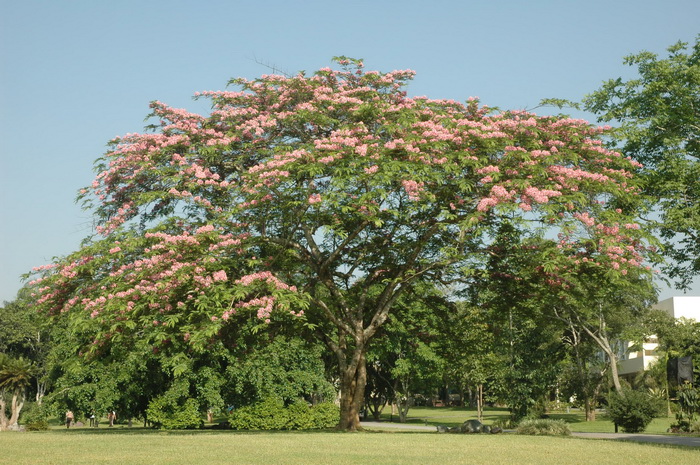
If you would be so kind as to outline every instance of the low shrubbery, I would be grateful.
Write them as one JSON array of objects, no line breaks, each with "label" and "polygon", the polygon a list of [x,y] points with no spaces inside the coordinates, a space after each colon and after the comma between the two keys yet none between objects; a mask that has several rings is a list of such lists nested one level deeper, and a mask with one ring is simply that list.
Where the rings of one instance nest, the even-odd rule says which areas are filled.
[{"label": "low shrubbery", "polygon": [[607,412],[613,422],[621,427],[624,432],[633,433],[643,432],[649,424],[659,413],[661,409],[659,401],[646,393],[640,391],[626,390],[623,395],[613,392],[608,398],[608,403]]},{"label": "low shrubbery", "polygon": [[30,403],[23,411],[19,421],[24,425],[27,431],[41,431],[50,429],[48,420],[49,416],[49,411],[45,404]]},{"label": "low shrubbery", "polygon": [[518,434],[533,435],[544,435],[567,436],[572,434],[567,423],[563,420],[543,419],[529,418],[521,421],[518,425],[516,431]]},{"label": "low shrubbery", "polygon": [[337,425],[339,418],[339,408],[331,403],[322,403],[315,406],[309,406],[301,400],[287,406],[279,399],[269,398],[264,401],[235,410],[228,421],[232,429],[239,430],[289,430],[330,428]]},{"label": "low shrubbery", "polygon": [[670,426],[672,431],[695,432],[700,432],[700,391],[689,384],[684,384],[678,388],[677,392],[678,404],[678,410],[676,413],[676,423]]},{"label": "low shrubbery", "polygon": [[203,422],[199,407],[199,402],[195,399],[188,396],[188,385],[184,382],[174,383],[170,389],[163,394],[155,398],[150,402],[146,412],[148,420],[154,426],[158,428],[171,429],[187,429],[198,428],[202,426]]}]

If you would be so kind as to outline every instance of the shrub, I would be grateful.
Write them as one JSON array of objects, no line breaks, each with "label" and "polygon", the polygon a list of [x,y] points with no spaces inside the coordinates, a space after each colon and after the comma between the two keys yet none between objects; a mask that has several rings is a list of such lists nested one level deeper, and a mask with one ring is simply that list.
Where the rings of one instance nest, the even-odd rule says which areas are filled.
[{"label": "shrub", "polygon": [[570,429],[567,423],[563,420],[539,419],[529,418],[520,422],[516,430],[517,434],[534,435],[567,436],[571,435]]},{"label": "shrub", "polygon": [[314,420],[314,428],[320,429],[325,428],[331,428],[338,425],[340,418],[340,411],[338,406],[330,402],[324,402],[316,405],[311,408]]},{"label": "shrub", "polygon": [[48,420],[49,416],[49,411],[45,404],[30,403],[22,412],[20,422],[24,424],[27,431],[40,431],[49,429],[49,424]]},{"label": "shrub", "polygon": [[239,430],[279,430],[286,429],[289,419],[289,414],[282,401],[274,398],[268,398],[261,402],[247,406],[241,407],[233,412],[229,420],[232,429]]},{"label": "shrub", "polygon": [[158,397],[150,402],[147,411],[147,418],[156,427],[167,429],[189,429],[201,427],[203,421],[200,414],[198,402],[194,399],[188,398],[181,402],[174,399],[166,394]]},{"label": "shrub", "polygon": [[514,421],[511,417],[501,416],[496,419],[492,422],[492,427],[498,427],[502,429],[512,429],[517,428],[518,422]]},{"label": "shrub", "polygon": [[678,399],[676,417],[676,423],[670,426],[672,429],[686,432],[698,432],[700,423],[697,419],[697,413],[700,413],[700,392],[689,384],[684,384],[678,388],[677,395]]},{"label": "shrub", "polygon": [[288,421],[285,429],[299,430],[308,429],[314,429],[315,427],[314,415],[312,410],[306,402],[302,400],[298,400],[286,408],[287,411]]},{"label": "shrub", "polygon": [[608,406],[607,411],[613,422],[620,426],[624,432],[635,433],[644,431],[654,417],[658,415],[660,411],[660,405],[658,401],[644,392],[629,390],[624,392],[624,396],[617,393],[611,393],[608,399]]},{"label": "shrub", "polygon": [[323,403],[310,407],[303,400],[299,400],[286,407],[280,399],[269,398],[262,402],[240,408],[234,411],[229,418],[229,423],[232,429],[239,430],[295,430],[328,428],[337,425],[339,418],[339,408],[331,403]]}]

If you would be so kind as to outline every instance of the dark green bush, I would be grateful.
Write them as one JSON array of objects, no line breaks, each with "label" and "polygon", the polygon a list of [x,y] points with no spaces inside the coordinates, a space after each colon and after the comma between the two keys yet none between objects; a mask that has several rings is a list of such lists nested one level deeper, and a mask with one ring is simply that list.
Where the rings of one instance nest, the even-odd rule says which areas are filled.
[{"label": "dark green bush", "polygon": [[20,424],[24,424],[27,431],[41,431],[50,429],[48,420],[49,416],[49,411],[45,404],[30,403],[22,411],[20,419]]},{"label": "dark green bush", "polygon": [[677,389],[677,401],[676,422],[670,427],[673,429],[686,432],[696,432],[699,430],[700,422],[697,417],[700,412],[700,391],[689,384],[684,384]]},{"label": "dark green bush", "polygon": [[521,421],[518,426],[516,431],[518,434],[535,435],[546,435],[567,436],[572,434],[567,423],[562,420],[528,418]]},{"label": "dark green bush", "polygon": [[608,414],[614,423],[620,426],[624,432],[635,433],[644,431],[651,421],[660,413],[661,407],[658,400],[643,392],[630,390],[625,390],[623,396],[615,392],[610,394],[608,398],[608,406],[607,410]]},{"label": "dark green bush", "polygon": [[314,416],[312,409],[304,400],[298,400],[287,407],[288,421],[285,429],[298,430],[312,429],[316,428]]},{"label": "dark green bush", "polygon": [[229,419],[229,423],[234,430],[279,430],[286,429],[289,422],[289,414],[282,401],[274,398],[267,398],[266,400],[252,405],[242,407],[234,411]]},{"label": "dark green bush", "polygon": [[292,430],[328,428],[337,425],[339,418],[339,410],[336,405],[329,403],[324,403],[309,407],[306,402],[300,400],[286,407],[280,399],[269,398],[262,402],[237,409],[230,415],[229,422],[232,429],[239,430]]},{"label": "dark green bush", "polygon": [[180,389],[172,389],[162,395],[157,397],[150,402],[146,412],[148,420],[156,427],[166,429],[190,429],[202,427],[203,421],[202,416],[199,410],[199,404],[196,399],[185,397]]},{"label": "dark green bush", "polygon": [[311,410],[314,420],[314,427],[318,429],[334,427],[338,425],[340,418],[340,411],[338,406],[330,402],[326,402],[324,403],[320,403],[312,407]]}]

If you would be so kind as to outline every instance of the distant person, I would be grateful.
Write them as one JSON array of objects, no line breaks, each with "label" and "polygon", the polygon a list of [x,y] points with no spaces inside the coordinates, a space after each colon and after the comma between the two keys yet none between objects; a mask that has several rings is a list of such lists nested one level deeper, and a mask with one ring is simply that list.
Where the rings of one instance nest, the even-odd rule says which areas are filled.
[{"label": "distant person", "polygon": [[108,413],[108,416],[109,426],[112,427],[114,426],[114,422],[116,419],[116,412],[114,411],[112,411]]},{"label": "distant person", "polygon": [[66,425],[67,429],[70,428],[71,425],[74,420],[74,415],[72,411],[71,410],[67,410],[66,413]]},{"label": "distant person", "polygon": [[96,427],[96,416],[94,412],[90,415],[90,427]]}]

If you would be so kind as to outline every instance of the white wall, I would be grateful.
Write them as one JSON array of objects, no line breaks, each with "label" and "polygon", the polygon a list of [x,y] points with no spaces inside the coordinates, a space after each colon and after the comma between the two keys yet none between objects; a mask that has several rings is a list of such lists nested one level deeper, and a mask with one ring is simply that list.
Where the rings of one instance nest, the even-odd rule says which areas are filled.
[{"label": "white wall", "polygon": [[691,319],[700,322],[700,296],[676,296],[664,300],[655,305],[654,308],[665,311],[674,318],[682,318]]}]

